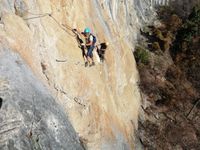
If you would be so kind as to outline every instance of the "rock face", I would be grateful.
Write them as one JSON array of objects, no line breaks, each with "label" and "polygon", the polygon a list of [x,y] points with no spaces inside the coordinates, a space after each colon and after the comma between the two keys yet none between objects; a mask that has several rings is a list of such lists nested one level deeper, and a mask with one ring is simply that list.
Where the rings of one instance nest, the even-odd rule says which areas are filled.
[{"label": "rock face", "polygon": [[[190,2],[185,0],[181,1],[160,1],[136,0],[132,1],[126,0],[54,0],[0,0],[0,38],[2,54],[2,69],[1,73],[6,79],[2,78],[2,86],[8,82],[13,85],[8,89],[6,93],[1,93],[2,100],[0,102],[1,110],[7,118],[3,118],[3,125],[0,129],[3,138],[0,142],[2,147],[9,149],[15,148],[22,149],[26,147],[36,149],[37,147],[57,149],[66,149],[72,147],[75,149],[81,148],[75,133],[67,120],[69,119],[70,122],[80,138],[82,144],[88,149],[134,149],[136,146],[135,131],[137,128],[138,112],[140,105],[140,93],[137,84],[139,78],[134,57],[132,53],[136,42],[139,29],[146,23],[151,23],[156,16],[155,6],[166,5],[173,5],[179,8],[189,9],[199,1],[194,1]],[[90,27],[98,39],[98,43],[108,41],[110,45],[106,52],[106,60],[104,64],[99,64],[95,56],[96,63],[95,67],[85,68],[83,59],[75,37],[71,29],[76,28],[82,31],[86,26]],[[16,122],[10,124],[11,127],[5,127],[14,116],[12,114],[19,115]],[[16,137],[26,137],[27,133],[29,138],[21,140]],[[11,89],[13,89],[15,97],[10,97]],[[12,70],[16,70],[17,74],[10,74]],[[6,63],[12,60],[8,66]],[[2,96],[7,94],[7,98]],[[13,108],[11,113],[9,108]],[[31,125],[33,131],[30,132]],[[35,123],[31,124],[32,119]],[[16,59],[21,61],[15,62]],[[41,110],[45,107],[45,111]]]},{"label": "rock face", "polygon": [[44,85],[41,84],[34,76],[32,72],[29,68],[20,57],[17,53],[11,51],[9,48],[1,47],[0,50],[0,66],[1,64],[0,73],[0,90],[1,98],[2,102],[0,110],[0,150],[11,150],[44,149],[83,149],[80,143],[79,139],[69,121],[63,109],[56,103],[55,99]]},{"label": "rock face", "polygon": [[[124,1],[103,1],[92,0],[88,1],[82,0],[23,0],[2,0],[0,3],[0,14],[1,18],[0,31],[0,38],[2,46],[9,47],[3,51],[9,50],[18,54],[24,62],[30,69],[35,77],[31,77],[31,83],[44,84],[49,91],[49,95],[41,91],[42,89],[26,82],[26,74],[19,74],[20,83],[16,82],[16,90],[24,94],[24,98],[15,96],[14,101],[19,102],[19,106],[14,107],[21,119],[26,119],[28,120],[17,123],[17,129],[13,131],[15,134],[5,135],[3,145],[9,146],[9,138],[11,141],[11,147],[21,148],[23,144],[19,143],[15,137],[26,136],[31,124],[32,119],[25,112],[20,114],[20,111],[27,111],[31,115],[34,109],[38,110],[33,115],[40,128],[47,128],[43,131],[34,130],[32,142],[37,143],[37,136],[39,136],[39,141],[40,145],[48,148],[47,141],[53,145],[51,149],[63,149],[54,147],[62,146],[65,150],[70,145],[71,135],[61,138],[66,132],[72,130],[71,134],[76,137],[71,127],[68,130],[67,117],[68,115],[70,122],[87,149],[134,149],[134,132],[137,128],[137,121],[140,97],[139,90],[137,86],[138,76],[133,54],[132,55],[133,45],[137,36],[137,29],[140,24],[133,6],[134,2]],[[106,60],[104,64],[100,64],[96,61],[95,67],[85,68],[83,59],[74,34],[65,25],[82,30],[88,25],[92,30],[100,43],[106,41],[111,44],[106,52]],[[3,100],[2,110],[7,117],[11,115],[5,105]],[[13,81],[14,84],[15,74],[13,74],[13,80],[11,74],[9,82]],[[33,98],[31,93],[37,93],[33,103]],[[7,70],[13,71],[11,63]],[[11,97],[7,103],[11,108]],[[4,118],[2,122],[7,123],[9,119]],[[70,143],[61,144],[68,139]],[[26,127],[24,133],[22,124]],[[44,113],[43,120],[39,120]],[[38,125],[34,122],[33,128]],[[54,101],[51,97],[55,98],[56,104]],[[53,106],[60,105],[61,108]],[[65,115],[63,114],[62,109],[64,109]],[[20,106],[26,110],[21,110]],[[13,66],[18,65],[14,62]],[[45,111],[41,110],[44,106]],[[17,146],[12,143],[18,143]],[[5,62],[2,66],[6,66]],[[44,102],[41,105],[40,101]],[[62,114],[58,115],[59,111]],[[6,59],[13,59],[9,57]],[[41,133],[41,139],[39,135]]]},{"label": "rock face", "polygon": [[200,0],[134,0],[134,8],[136,11],[139,18],[140,22],[148,23],[152,24],[152,23],[157,16],[156,9],[164,6],[165,7],[170,7],[174,9],[177,14],[183,17],[185,17],[189,15],[191,11],[192,8],[197,5],[200,4]]}]

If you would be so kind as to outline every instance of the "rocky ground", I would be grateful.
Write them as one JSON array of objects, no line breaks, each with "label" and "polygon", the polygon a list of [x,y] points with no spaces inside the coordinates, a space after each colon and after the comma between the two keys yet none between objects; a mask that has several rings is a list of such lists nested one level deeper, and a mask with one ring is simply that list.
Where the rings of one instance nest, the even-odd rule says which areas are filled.
[{"label": "rocky ground", "polygon": [[200,128],[199,130],[200,122],[200,77],[200,54],[199,50],[200,46],[200,8],[195,8],[188,18],[182,18],[177,15],[174,10],[168,10],[171,9],[166,7],[159,10],[160,17],[160,21],[157,22],[152,26],[147,27],[141,30],[142,36],[136,49],[135,54],[141,79],[140,83],[142,99],[143,99],[139,123],[139,130],[138,134],[140,141],[144,147],[144,149],[153,150],[157,149],[170,150],[187,150],[191,149],[195,150],[200,149]]}]

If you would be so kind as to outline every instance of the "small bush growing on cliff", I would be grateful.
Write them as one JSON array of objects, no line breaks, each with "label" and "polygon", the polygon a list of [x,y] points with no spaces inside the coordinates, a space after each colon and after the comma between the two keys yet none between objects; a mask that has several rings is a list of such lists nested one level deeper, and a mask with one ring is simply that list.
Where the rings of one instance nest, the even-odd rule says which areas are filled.
[{"label": "small bush growing on cliff", "polygon": [[138,63],[148,64],[149,62],[149,54],[147,50],[139,46],[136,46],[134,54],[137,64]]}]

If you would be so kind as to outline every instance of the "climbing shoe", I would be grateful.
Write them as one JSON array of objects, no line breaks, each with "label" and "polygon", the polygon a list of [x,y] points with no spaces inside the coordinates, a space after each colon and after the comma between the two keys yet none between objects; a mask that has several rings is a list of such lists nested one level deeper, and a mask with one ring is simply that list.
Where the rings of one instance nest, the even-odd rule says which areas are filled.
[{"label": "climbing shoe", "polygon": [[93,66],[95,66],[95,63],[93,61],[91,65],[90,63],[90,67]]},{"label": "climbing shoe", "polygon": [[85,67],[87,67],[88,66],[88,62],[85,62]]}]

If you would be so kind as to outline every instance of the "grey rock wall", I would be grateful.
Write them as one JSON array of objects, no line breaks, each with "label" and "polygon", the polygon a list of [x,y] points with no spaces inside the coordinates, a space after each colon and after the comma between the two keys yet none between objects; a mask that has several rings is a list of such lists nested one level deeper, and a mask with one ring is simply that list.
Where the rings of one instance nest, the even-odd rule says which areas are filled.
[{"label": "grey rock wall", "polygon": [[169,6],[173,8],[177,13],[183,17],[188,16],[194,6],[199,5],[200,5],[200,0],[134,0],[134,6],[137,12],[138,16],[139,17],[141,22],[146,23],[151,23],[157,15],[156,12],[156,8],[158,8],[161,6]]},{"label": "grey rock wall", "polygon": [[0,115],[0,150],[32,150],[30,149],[38,150],[42,149],[43,150],[51,149],[54,150],[60,150],[64,149],[75,150],[83,149],[75,132],[64,112],[60,106],[54,101],[54,99],[48,91],[39,81],[32,73],[31,71],[25,64],[18,54],[14,53],[8,48],[0,47],[0,96],[1,100]]}]

